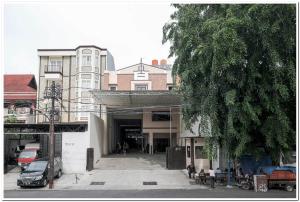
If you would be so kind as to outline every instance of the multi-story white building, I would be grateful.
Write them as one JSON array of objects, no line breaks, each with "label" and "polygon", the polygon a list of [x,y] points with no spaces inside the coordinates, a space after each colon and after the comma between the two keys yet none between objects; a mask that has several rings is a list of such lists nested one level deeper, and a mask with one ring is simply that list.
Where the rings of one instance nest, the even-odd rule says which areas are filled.
[{"label": "multi-story white building", "polygon": [[[65,122],[78,122],[87,121],[89,111],[95,112],[100,111],[99,105],[96,105],[94,100],[89,92],[91,90],[98,89],[102,89],[104,80],[103,78],[105,70],[114,70],[114,60],[109,50],[92,45],[83,45],[73,49],[38,49],[39,63],[39,78],[38,101],[37,99],[38,108],[48,112],[50,103],[47,103],[44,99],[44,92],[46,87],[50,87],[52,81],[55,81],[63,90],[61,103],[56,102],[56,108],[61,112],[56,121]],[[46,122],[48,121],[44,115],[40,114],[37,117],[37,122]]]}]

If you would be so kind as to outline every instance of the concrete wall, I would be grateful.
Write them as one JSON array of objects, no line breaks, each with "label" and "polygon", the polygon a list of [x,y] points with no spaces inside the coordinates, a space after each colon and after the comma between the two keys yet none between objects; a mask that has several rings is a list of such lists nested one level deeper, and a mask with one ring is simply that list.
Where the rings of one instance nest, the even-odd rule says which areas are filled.
[{"label": "concrete wall", "polygon": [[62,152],[63,172],[66,173],[82,173],[86,172],[86,161],[87,149],[89,146],[89,142],[90,138],[88,132],[65,132],[63,133],[62,134]]},{"label": "concrete wall", "polygon": [[94,164],[98,162],[103,154],[103,139],[104,141],[103,135],[104,133],[103,120],[99,119],[101,118],[99,117],[94,114],[90,113],[89,117],[88,128],[88,133],[90,136],[89,143],[89,147],[94,148]]},{"label": "concrete wall", "polygon": [[[117,84],[117,90],[134,90],[133,82],[138,81],[134,79],[134,72],[137,72],[139,68],[140,64],[136,64],[126,68],[122,68],[114,72],[112,71],[107,71],[109,74],[108,78],[105,79],[109,81],[102,82],[103,83],[105,90],[109,89],[108,85],[111,84]],[[144,73],[145,73],[150,76],[145,79],[139,79],[138,82],[148,84],[148,90],[168,90],[167,85],[168,83],[169,85],[173,83],[171,74],[171,70],[167,70],[159,68],[149,65],[143,64],[144,66]],[[103,77],[107,77],[106,75]]]},{"label": "concrete wall", "polygon": [[103,77],[102,86],[102,90],[109,90],[109,73],[107,72],[108,73],[104,73]]},{"label": "concrete wall", "polygon": [[[161,109],[161,108],[158,108],[158,109],[145,109],[143,110],[143,118],[142,121],[143,121],[143,133],[148,133],[148,142],[150,146],[150,151],[149,152],[151,155],[152,151],[151,151],[151,145],[153,149],[153,138],[170,138],[170,132],[173,134],[171,136],[172,136],[171,144],[174,146],[177,144],[177,145],[180,145],[179,133],[180,134],[180,121],[179,109],[172,109],[171,113],[172,113],[171,125],[170,125],[170,121],[152,121],[152,111],[168,111],[169,112],[169,108]],[[171,126],[171,131],[170,131],[170,126]]]},{"label": "concrete wall", "polygon": [[89,117],[88,128],[88,132],[64,132],[62,135],[62,151],[63,169],[65,173],[82,173],[86,172],[86,162],[87,148],[94,148],[94,165],[99,161],[103,154],[107,154],[108,150],[108,145],[107,138],[104,132],[105,130],[103,125],[104,121],[99,117],[94,114],[90,113]]},{"label": "concrete wall", "polygon": [[[196,172],[200,172],[201,169],[204,169],[205,172],[208,172],[209,168],[209,160],[207,159],[196,159],[195,157],[194,162],[196,170]],[[195,156],[195,147],[198,146],[204,146],[204,138],[194,138],[194,158]],[[186,141],[186,152],[187,150],[188,152],[187,147],[191,145],[191,141],[190,138],[187,138]],[[191,158],[186,156],[186,165],[189,165],[191,162]]]},{"label": "concrete wall", "polygon": [[131,90],[131,81],[134,80],[134,76],[133,72],[130,74],[118,74],[117,77],[117,89],[120,90]]},{"label": "concrete wall", "polygon": [[167,74],[149,74],[149,80],[152,81],[152,90],[167,90]]},{"label": "concrete wall", "polygon": [[[169,129],[170,125],[170,122],[168,121],[152,121],[152,111],[164,111],[169,112],[170,110],[169,108],[163,108],[165,109],[159,108],[155,109],[144,109],[143,112],[143,128],[147,129],[152,128],[164,128]],[[172,127],[177,129],[178,123],[179,125],[179,110],[177,109],[172,109],[171,111],[172,117],[171,125]]]}]

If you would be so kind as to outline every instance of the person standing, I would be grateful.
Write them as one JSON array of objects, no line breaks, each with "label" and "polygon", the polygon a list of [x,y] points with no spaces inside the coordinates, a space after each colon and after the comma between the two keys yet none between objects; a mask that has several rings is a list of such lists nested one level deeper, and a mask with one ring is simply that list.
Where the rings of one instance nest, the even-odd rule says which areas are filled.
[{"label": "person standing", "polygon": [[148,143],[147,142],[146,149],[146,153],[150,154],[148,153],[150,152],[149,149],[150,148]]},{"label": "person standing", "polygon": [[215,183],[215,172],[212,167],[211,169],[210,167],[209,171],[210,179],[211,188],[215,188],[214,181]]},{"label": "person standing", "polygon": [[121,152],[121,145],[119,141],[117,144],[117,153],[120,154]]},{"label": "person standing", "polygon": [[126,142],[124,142],[123,145],[123,154],[126,155]]},{"label": "person standing", "polygon": [[129,145],[126,141],[125,143],[125,147],[126,153],[128,153],[129,147]]}]

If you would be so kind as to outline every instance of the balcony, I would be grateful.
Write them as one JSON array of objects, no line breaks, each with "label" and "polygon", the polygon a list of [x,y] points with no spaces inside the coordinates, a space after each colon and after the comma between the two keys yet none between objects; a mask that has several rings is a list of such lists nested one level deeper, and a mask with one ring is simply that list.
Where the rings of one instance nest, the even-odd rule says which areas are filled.
[{"label": "balcony", "polygon": [[35,115],[33,114],[5,114],[4,117],[4,121],[6,122],[19,123],[23,123],[30,124],[35,123]]},{"label": "balcony", "polygon": [[49,80],[61,80],[62,78],[62,66],[60,65],[45,65],[45,78]]}]

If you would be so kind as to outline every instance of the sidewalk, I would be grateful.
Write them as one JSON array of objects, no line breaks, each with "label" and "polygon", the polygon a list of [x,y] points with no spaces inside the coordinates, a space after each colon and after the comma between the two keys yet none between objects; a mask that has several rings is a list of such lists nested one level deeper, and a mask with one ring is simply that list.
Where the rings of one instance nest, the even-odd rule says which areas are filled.
[{"label": "sidewalk", "polygon": [[[111,155],[104,157],[94,166],[95,170],[81,174],[77,174],[77,183],[76,180],[76,174],[63,174],[60,179],[55,179],[54,184],[54,189],[57,190],[138,190],[161,189],[206,189],[210,188],[207,186],[196,184],[194,179],[188,179],[187,169],[181,170],[167,170],[165,167],[165,155],[128,154],[126,155]],[[21,188],[17,186],[17,178],[19,174],[19,169],[15,167],[15,169],[4,175],[4,190],[20,190]],[[34,189],[39,190],[48,190],[48,187],[41,188],[23,189],[21,190],[30,190]],[[153,184],[151,185],[145,185],[147,184]]]},{"label": "sidewalk", "polygon": [[[160,189],[207,189],[209,187],[197,184],[193,184],[194,180],[188,178],[187,173],[182,170],[93,170],[84,174],[77,174],[78,179],[76,184],[76,174],[63,174],[61,178],[54,181],[54,189],[57,190],[137,190]],[[4,190],[20,190],[21,188],[17,186],[16,181],[19,174],[18,172],[11,172],[4,175]],[[158,185],[143,185],[143,182],[156,182]],[[32,188],[39,190],[48,190],[48,186],[43,188]],[[91,185],[92,182],[100,184],[102,183],[104,185]],[[21,190],[33,190],[24,188],[26,189]]]}]

